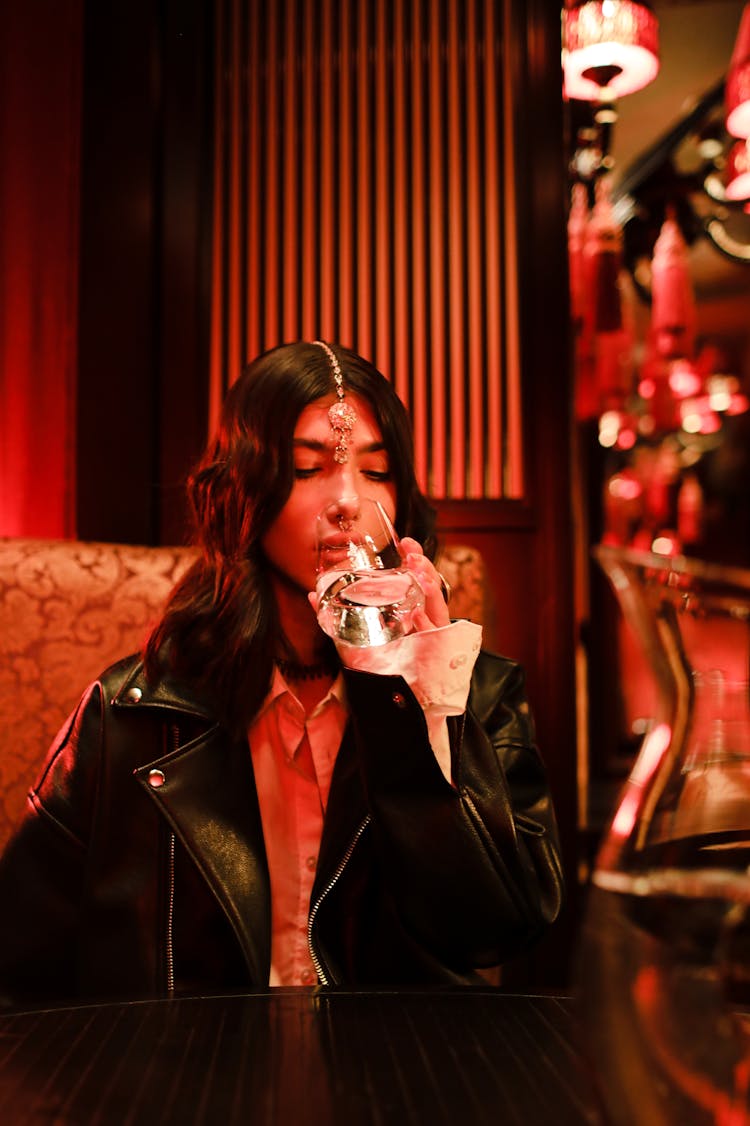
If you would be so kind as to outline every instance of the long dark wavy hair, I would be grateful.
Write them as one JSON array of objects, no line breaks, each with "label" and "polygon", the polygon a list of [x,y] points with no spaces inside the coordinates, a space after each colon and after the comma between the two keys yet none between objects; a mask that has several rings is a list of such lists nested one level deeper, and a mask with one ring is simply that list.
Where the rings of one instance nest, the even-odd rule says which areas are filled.
[{"label": "long dark wavy hair", "polygon": [[[293,434],[303,408],[335,390],[332,368],[325,351],[316,344],[302,342],[277,346],[249,364],[226,396],[218,431],[187,481],[194,540],[201,554],[174,589],[163,615],[147,642],[144,654],[146,673],[153,682],[166,672],[190,683],[195,691],[217,709],[221,719],[233,730],[240,733],[255,714],[270,686],[273,658],[284,642],[261,541],[288,499],[294,483]],[[411,430],[407,412],[388,380],[372,364],[348,349],[332,345],[343,373],[345,389],[368,401],[382,434],[396,490],[396,528],[399,534],[412,536],[421,542],[428,556],[434,557],[435,513],[415,481]]]}]

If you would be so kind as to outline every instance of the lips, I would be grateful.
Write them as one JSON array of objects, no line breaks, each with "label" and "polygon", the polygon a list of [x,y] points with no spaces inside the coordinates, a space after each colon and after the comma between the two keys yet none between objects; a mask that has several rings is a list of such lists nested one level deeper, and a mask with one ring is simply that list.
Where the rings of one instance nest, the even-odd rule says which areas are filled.
[{"label": "lips", "polygon": [[349,557],[349,541],[344,536],[339,538],[327,540],[320,544],[319,551],[320,564],[323,569],[348,561]]}]

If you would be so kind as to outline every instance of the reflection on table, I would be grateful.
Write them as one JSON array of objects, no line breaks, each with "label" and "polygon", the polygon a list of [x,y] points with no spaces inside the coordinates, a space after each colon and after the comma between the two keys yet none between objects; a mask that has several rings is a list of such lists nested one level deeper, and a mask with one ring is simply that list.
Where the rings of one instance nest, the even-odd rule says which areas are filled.
[{"label": "reflection on table", "polygon": [[164,1124],[337,1124],[492,1123],[555,1126],[599,1122],[585,1071],[578,1055],[570,1000],[564,998],[511,996],[493,988],[365,992],[289,989],[257,994],[91,1005],[0,1016],[0,1122],[21,1126],[40,1123],[82,1126],[155,1123]]}]

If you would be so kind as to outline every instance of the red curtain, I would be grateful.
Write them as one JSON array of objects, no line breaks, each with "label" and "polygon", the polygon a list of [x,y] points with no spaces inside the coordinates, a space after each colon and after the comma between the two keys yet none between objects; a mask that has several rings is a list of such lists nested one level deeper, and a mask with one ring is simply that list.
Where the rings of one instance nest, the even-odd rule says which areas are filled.
[{"label": "red curtain", "polygon": [[82,0],[70,0],[58,5],[34,0],[6,6],[0,38],[0,333],[0,535],[74,536],[75,437],[80,109],[81,99]]}]

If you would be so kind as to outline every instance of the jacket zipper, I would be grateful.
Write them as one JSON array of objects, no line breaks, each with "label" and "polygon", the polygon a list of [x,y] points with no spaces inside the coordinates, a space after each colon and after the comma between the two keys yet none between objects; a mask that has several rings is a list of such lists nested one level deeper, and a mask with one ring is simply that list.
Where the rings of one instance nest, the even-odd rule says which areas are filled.
[{"label": "jacket zipper", "polygon": [[166,959],[167,995],[173,998],[175,985],[173,938],[173,925],[175,890],[175,834],[170,832],[169,845],[168,879],[167,921],[166,936]]},{"label": "jacket zipper", "polygon": [[320,984],[325,985],[332,985],[324,971],[321,959],[314,947],[313,934],[313,929],[316,916],[323,901],[336,885],[349,861],[358,842],[371,820],[369,813],[358,828],[338,866],[311,909],[308,920],[307,937],[309,953]]},{"label": "jacket zipper", "polygon": [[[168,869],[167,917],[166,930],[166,975],[167,995],[173,998],[175,989],[174,952],[173,931],[175,896],[175,860],[176,840],[175,835],[172,831],[169,836]],[[179,744],[179,728],[174,724],[170,729],[172,749],[176,750]]]}]

